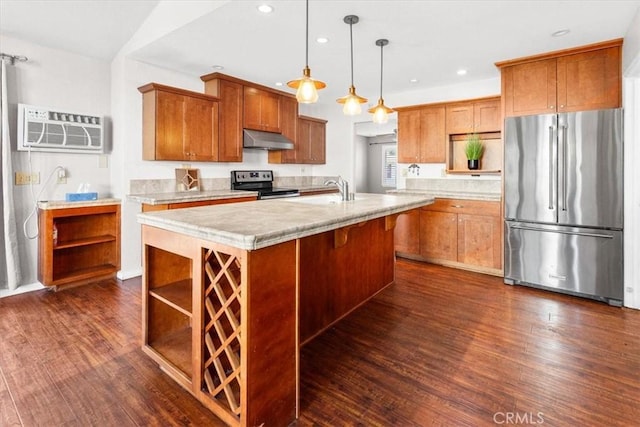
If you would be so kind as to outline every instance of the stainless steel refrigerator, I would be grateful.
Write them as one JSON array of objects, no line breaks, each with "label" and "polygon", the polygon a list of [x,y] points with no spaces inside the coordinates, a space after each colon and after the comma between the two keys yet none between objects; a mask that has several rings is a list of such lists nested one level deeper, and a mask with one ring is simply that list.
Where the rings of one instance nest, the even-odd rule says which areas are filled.
[{"label": "stainless steel refrigerator", "polygon": [[623,117],[621,108],[580,112],[506,118],[505,123],[504,160],[505,228],[505,283],[527,285],[604,301],[614,305],[621,305],[623,298]]}]

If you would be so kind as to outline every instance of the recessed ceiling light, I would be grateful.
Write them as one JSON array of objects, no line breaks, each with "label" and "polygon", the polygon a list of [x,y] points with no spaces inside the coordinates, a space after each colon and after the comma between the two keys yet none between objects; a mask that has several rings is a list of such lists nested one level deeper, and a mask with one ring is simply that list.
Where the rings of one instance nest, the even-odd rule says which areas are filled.
[{"label": "recessed ceiling light", "polygon": [[216,70],[223,70],[224,68],[224,66],[218,65],[212,65],[211,67]]},{"label": "recessed ceiling light", "polygon": [[326,37],[319,37],[315,40],[320,44],[324,44],[328,42],[330,40]]},{"label": "recessed ceiling light", "polygon": [[280,87],[284,85],[283,84],[282,82],[276,82],[275,85],[276,86]]},{"label": "recessed ceiling light", "polygon": [[262,4],[256,8],[262,13],[267,14],[268,14],[274,11],[273,7],[267,4]]},{"label": "recessed ceiling light", "polygon": [[551,34],[551,36],[556,37],[560,37],[565,35],[569,33],[571,31],[568,29],[563,29],[556,31]]},{"label": "recessed ceiling light", "polygon": [[457,71],[457,75],[462,76],[467,74],[467,70],[465,69],[460,69],[458,70]]},{"label": "recessed ceiling light", "polygon": [[411,80],[410,78],[410,83],[414,84],[419,82],[420,81],[416,78],[412,78]]}]

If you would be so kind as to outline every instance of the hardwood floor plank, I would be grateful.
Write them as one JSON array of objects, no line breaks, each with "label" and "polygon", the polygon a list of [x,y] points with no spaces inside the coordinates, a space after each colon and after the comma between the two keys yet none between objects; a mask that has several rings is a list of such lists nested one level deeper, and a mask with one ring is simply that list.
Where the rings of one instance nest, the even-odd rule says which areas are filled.
[{"label": "hardwood floor plank", "polygon": [[18,426],[22,426],[19,415],[14,403],[13,398],[10,393],[3,374],[2,369],[0,369],[0,425],[8,427]]},{"label": "hardwood floor plank", "polygon": [[[509,413],[552,426],[636,426],[640,417],[640,311],[613,307],[597,302],[523,287],[503,285],[501,278],[399,259],[396,271],[396,283],[307,345],[301,351],[301,412],[295,426],[494,426]],[[223,426],[222,422],[159,369],[141,350],[140,279],[123,282],[105,282],[56,292],[40,291],[0,299],[0,425],[86,426],[91,425]]]}]

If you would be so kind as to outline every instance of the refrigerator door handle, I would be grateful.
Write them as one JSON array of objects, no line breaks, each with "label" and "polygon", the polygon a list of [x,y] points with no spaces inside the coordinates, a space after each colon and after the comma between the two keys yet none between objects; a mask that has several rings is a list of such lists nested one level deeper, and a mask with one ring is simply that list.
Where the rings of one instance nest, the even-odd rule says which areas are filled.
[{"label": "refrigerator door handle", "polygon": [[562,202],[561,210],[566,212],[568,203],[567,200],[567,125],[562,125],[559,129],[559,133],[562,137],[559,136],[560,143],[562,144],[562,193],[561,197],[559,197]]},{"label": "refrigerator door handle", "polygon": [[523,225],[510,225],[510,228],[515,229],[527,230],[532,231],[540,231],[570,235],[574,235],[590,237],[599,238],[614,239],[613,235],[608,234],[594,233],[589,233],[573,231],[563,230],[555,230]]},{"label": "refrigerator door handle", "polygon": [[553,210],[555,208],[554,203],[554,197],[555,171],[556,169],[554,163],[554,129],[553,125],[548,127],[549,133],[548,137],[549,147],[549,178],[548,203],[549,201],[548,208],[549,210]]}]

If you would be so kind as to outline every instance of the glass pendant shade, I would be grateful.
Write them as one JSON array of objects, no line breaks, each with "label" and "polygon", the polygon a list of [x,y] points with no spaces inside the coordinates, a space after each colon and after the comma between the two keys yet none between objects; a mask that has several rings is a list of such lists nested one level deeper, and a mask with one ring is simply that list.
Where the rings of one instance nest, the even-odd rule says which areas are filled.
[{"label": "glass pendant shade", "polygon": [[376,106],[368,110],[368,112],[373,114],[372,120],[374,123],[383,124],[388,122],[388,115],[394,112],[394,110],[385,106],[382,96],[383,70],[383,48],[390,42],[386,39],[380,39],[376,41],[376,46],[379,46],[381,49],[381,53],[380,92],[380,96],[378,102]]},{"label": "glass pendant shade", "polygon": [[389,108],[384,105],[384,99],[380,98],[376,107],[369,109],[368,112],[373,114],[372,119],[373,122],[379,124],[383,124],[388,122],[388,115],[395,111]]},{"label": "glass pendant shade", "polygon": [[351,68],[351,84],[348,95],[337,99],[337,102],[343,104],[343,113],[346,115],[358,115],[362,112],[361,104],[366,103],[367,99],[357,95],[355,87],[353,83],[353,39],[352,26],[359,22],[359,17],[354,15],[346,15],[343,20],[345,23],[349,24],[350,28]]},{"label": "glass pendant shade", "polygon": [[305,67],[303,70],[303,76],[298,79],[290,81],[286,84],[291,88],[296,89],[296,98],[299,103],[315,103],[318,99],[318,90],[326,87],[325,83],[321,81],[312,79],[310,69],[308,65],[308,44],[309,22],[309,0],[306,0],[306,30],[305,53]]},{"label": "glass pendant shade", "polygon": [[343,104],[343,113],[346,115],[356,115],[361,113],[362,109],[360,104],[367,102],[367,99],[360,96],[356,94],[354,86],[350,86],[348,95],[344,97],[338,99],[337,102]]},{"label": "glass pendant shade", "polygon": [[326,87],[326,84],[320,81],[312,79],[310,75],[310,70],[308,66],[306,66],[303,71],[303,76],[299,79],[288,82],[287,85],[292,88],[297,89],[296,98],[299,103],[315,103],[318,99],[318,89],[322,89]]}]

